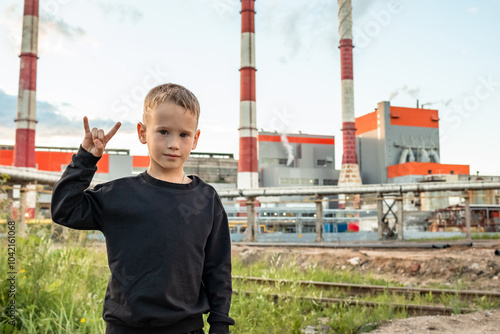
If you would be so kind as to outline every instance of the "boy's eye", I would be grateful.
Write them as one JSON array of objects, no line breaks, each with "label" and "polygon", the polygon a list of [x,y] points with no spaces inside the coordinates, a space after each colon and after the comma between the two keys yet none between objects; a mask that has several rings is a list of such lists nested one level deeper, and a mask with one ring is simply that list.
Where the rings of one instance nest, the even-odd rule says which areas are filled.
[{"label": "boy's eye", "polygon": [[168,132],[165,130],[160,130],[160,134],[162,135],[166,135]]},{"label": "boy's eye", "polygon": [[183,132],[180,136],[183,138],[186,138],[188,135],[184,133]]}]

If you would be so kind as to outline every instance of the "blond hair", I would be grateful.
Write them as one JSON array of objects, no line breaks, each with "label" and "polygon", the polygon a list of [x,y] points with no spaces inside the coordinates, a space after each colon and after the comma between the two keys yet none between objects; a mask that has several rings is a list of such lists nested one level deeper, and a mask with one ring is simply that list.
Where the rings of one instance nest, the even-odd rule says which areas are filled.
[{"label": "blond hair", "polygon": [[198,123],[200,112],[200,105],[195,95],[186,88],[180,85],[171,83],[168,83],[157,86],[150,90],[146,97],[144,103],[143,118],[143,122],[145,125],[150,117],[150,113],[155,110],[158,105],[165,102],[170,102],[182,107],[187,111],[188,111],[196,118],[196,122]]}]

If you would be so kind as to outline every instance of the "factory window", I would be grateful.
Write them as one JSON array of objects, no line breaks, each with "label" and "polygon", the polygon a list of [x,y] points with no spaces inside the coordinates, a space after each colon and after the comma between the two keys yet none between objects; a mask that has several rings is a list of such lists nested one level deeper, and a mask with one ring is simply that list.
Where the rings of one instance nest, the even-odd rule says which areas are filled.
[{"label": "factory window", "polygon": [[261,161],[264,164],[273,165],[286,166],[290,167],[294,167],[294,161],[291,162],[290,165],[287,165],[288,161],[288,159],[278,158],[262,158]]},{"label": "factory window", "polygon": [[319,185],[319,180],[317,179],[302,179],[302,181],[305,182],[301,184],[312,185]]},{"label": "factory window", "polygon": [[332,163],[332,161],[325,159],[318,159],[317,162],[317,166],[321,166],[325,167]]},{"label": "factory window", "polygon": [[294,161],[292,160],[289,165],[288,163],[288,159],[278,159],[279,161],[279,165],[283,166],[294,167]]},{"label": "factory window", "polygon": [[432,170],[428,170],[428,174],[432,174]]},{"label": "factory window", "polygon": [[336,185],[336,180],[330,179],[324,179],[323,181],[323,185]]},{"label": "factory window", "polygon": [[453,175],[454,173],[453,169],[451,172],[450,170],[450,174]]}]

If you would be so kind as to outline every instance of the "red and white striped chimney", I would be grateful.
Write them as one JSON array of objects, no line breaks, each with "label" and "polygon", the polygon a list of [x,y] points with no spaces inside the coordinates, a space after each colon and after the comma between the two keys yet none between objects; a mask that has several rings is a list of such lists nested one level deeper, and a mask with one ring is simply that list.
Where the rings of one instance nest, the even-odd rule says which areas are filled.
[{"label": "red and white striped chimney", "polygon": [[22,40],[20,59],[20,74],[16,124],[16,136],[14,154],[14,166],[19,167],[35,167],[35,143],[36,115],[36,86],[37,64],[39,8],[39,0],[25,0],[24,9]]},{"label": "red and white striped chimney", "polygon": [[359,185],[361,181],[356,150],[354,100],[353,77],[353,57],[352,52],[353,48],[352,37],[352,9],[351,0],[339,0],[339,23],[341,63],[341,79],[342,101],[342,118],[343,148],[343,153],[341,169],[338,183],[340,186]]},{"label": "red and white striped chimney", "polygon": [[256,72],[255,63],[255,38],[254,19],[255,15],[254,6],[255,0],[241,0],[242,4],[241,16],[242,20],[241,51],[240,86],[240,122],[239,133],[240,137],[239,148],[238,176],[237,187],[241,189],[258,188],[258,159],[257,140],[258,134],[256,122],[256,85],[255,76]]}]

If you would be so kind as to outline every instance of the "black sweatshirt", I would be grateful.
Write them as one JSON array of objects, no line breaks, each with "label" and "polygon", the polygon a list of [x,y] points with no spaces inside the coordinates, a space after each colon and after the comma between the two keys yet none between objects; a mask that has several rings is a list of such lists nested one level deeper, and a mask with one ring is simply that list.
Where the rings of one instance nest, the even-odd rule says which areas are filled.
[{"label": "black sweatshirt", "polygon": [[192,182],[185,184],[176,184],[155,179],[145,172],[137,176],[123,178],[97,185],[94,189],[87,189],[97,169],[96,164],[99,159],[81,148],[54,187],[51,206],[53,222],[75,229],[102,231],[106,239],[109,266],[111,274],[104,301],[103,317],[107,324],[107,333],[132,334],[141,333],[183,333],[203,328],[202,314],[209,312],[210,333],[229,333],[228,327],[235,322],[228,316],[232,292],[231,275],[230,241],[227,216],[215,190],[196,176],[190,176]]}]

